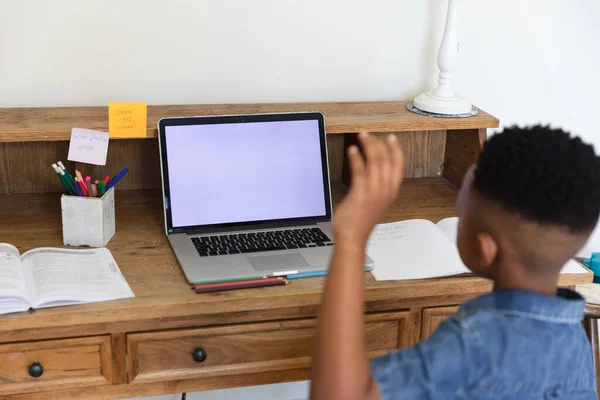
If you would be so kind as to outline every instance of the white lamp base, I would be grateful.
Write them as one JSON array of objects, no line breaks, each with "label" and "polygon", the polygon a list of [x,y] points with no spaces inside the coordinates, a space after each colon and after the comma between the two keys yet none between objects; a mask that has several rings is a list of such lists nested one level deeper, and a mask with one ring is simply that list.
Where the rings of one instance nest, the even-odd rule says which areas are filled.
[{"label": "white lamp base", "polygon": [[463,99],[459,96],[447,97],[441,97],[436,95],[432,92],[427,92],[417,96],[414,100],[414,106],[418,109],[432,113],[449,115],[458,114],[463,114],[471,112],[472,108],[472,104]]}]

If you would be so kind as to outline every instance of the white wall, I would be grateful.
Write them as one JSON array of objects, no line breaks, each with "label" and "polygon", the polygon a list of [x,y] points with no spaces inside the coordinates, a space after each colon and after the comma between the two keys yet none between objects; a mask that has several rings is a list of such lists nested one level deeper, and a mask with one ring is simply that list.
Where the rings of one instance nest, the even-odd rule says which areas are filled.
[{"label": "white wall", "polygon": [[[146,101],[151,104],[371,100],[408,99],[434,84],[437,72],[435,62],[445,14],[444,0],[247,0],[0,0],[0,107],[31,106],[103,105],[110,101]],[[600,148],[600,132],[592,117],[600,108],[600,44],[600,2],[596,0],[459,0],[460,65],[455,82],[456,88],[477,105],[499,117],[503,124],[549,122],[577,133]],[[240,392],[242,398],[294,398],[305,396],[306,386],[265,387],[264,392]],[[214,399],[215,393],[194,398]],[[219,392],[223,400],[231,392]]]},{"label": "white wall", "polygon": [[[445,1],[439,0],[111,0],[0,0],[0,106],[102,105],[112,100],[140,100],[152,104],[407,99],[432,85],[436,77],[435,60],[443,22]],[[455,86],[474,103],[501,118],[503,123],[552,122],[577,132],[600,147],[600,136],[591,117],[599,106],[600,79],[595,75],[600,63],[600,27],[595,23],[600,17],[600,3],[596,0],[459,0],[460,65]]]}]

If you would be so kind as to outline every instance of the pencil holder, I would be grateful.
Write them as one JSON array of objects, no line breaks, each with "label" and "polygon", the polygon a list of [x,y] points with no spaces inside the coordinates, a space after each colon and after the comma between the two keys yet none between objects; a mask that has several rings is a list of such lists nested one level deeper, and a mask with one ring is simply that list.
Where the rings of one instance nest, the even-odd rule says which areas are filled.
[{"label": "pencil holder", "polygon": [[111,188],[105,195],[100,198],[65,195],[61,196],[61,202],[63,233],[63,243],[67,246],[79,246],[104,247],[108,243],[115,233],[115,206],[114,189]]}]

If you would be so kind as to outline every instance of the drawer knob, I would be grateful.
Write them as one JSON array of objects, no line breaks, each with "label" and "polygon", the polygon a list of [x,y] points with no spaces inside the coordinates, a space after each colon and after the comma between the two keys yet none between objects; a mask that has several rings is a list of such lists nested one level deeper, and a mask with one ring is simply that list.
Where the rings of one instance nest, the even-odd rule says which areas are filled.
[{"label": "drawer knob", "polygon": [[200,363],[204,362],[207,358],[207,354],[205,350],[202,348],[196,348],[193,354],[193,358],[196,362]]},{"label": "drawer knob", "polygon": [[38,362],[33,362],[31,366],[29,368],[29,373],[31,377],[37,378],[43,375],[44,369],[42,365]]}]

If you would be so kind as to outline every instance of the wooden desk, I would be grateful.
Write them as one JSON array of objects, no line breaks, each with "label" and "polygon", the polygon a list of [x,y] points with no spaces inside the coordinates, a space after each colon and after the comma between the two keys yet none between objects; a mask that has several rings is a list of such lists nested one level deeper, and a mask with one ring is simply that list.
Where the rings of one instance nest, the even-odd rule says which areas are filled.
[{"label": "wooden desk", "polygon": [[[155,139],[111,142],[111,164],[99,173],[129,165],[133,175],[122,185],[130,189],[116,192],[117,234],[108,245],[136,296],[132,299],[32,311],[28,313],[0,316],[0,397],[12,399],[100,399],[133,397],[301,380],[308,378],[313,329],[323,283],[321,277],[295,281],[288,286],[196,295],[190,289],[167,242],[164,231],[160,192],[156,190]],[[382,222],[414,218],[427,218],[434,221],[453,215],[456,190],[468,165],[476,159],[487,127],[497,126],[498,120],[484,113],[476,120],[436,120],[404,113],[402,103],[358,103],[342,107],[352,114],[335,116],[351,134],[355,127],[367,127],[375,132],[396,131],[408,154],[407,180],[398,199]],[[0,110],[0,140],[9,138],[12,143],[0,143],[0,193],[9,193],[0,197],[0,242],[14,243],[21,251],[43,246],[62,246],[59,193],[15,194],[61,190],[51,174],[40,179],[41,166],[65,157],[65,129],[75,126],[95,127],[89,108],[81,109],[28,109],[34,121],[28,120],[24,109]],[[370,274],[365,274],[368,348],[372,356],[411,345],[428,336],[441,320],[456,310],[457,304],[491,290],[490,282],[473,276],[398,282],[375,282]],[[333,182],[343,175],[343,150],[353,135],[331,135],[328,139]],[[591,274],[561,276],[560,284],[568,286],[591,281]],[[14,164],[6,162],[8,156],[25,170],[20,187],[6,178],[14,173]],[[38,360],[46,369],[40,378],[29,377],[28,367]],[[186,106],[185,111],[169,109],[171,113],[197,115],[208,106]],[[342,183],[333,183],[334,204],[339,202],[346,188]],[[201,347],[208,356],[202,364],[194,361],[193,352]],[[288,105],[290,109],[321,109],[310,105]],[[36,136],[32,127],[43,129],[42,137]],[[62,122],[68,113],[74,113],[66,124]],[[56,141],[45,142],[52,131]],[[340,109],[330,103],[326,108]],[[371,110],[366,119],[363,110]]]},{"label": "wooden desk", "polygon": [[[86,398],[127,397],[260,384],[307,379],[312,331],[324,279],[314,278],[294,281],[289,286],[195,295],[185,280],[164,235],[160,193],[156,191],[128,191],[119,193],[116,199],[118,230],[109,247],[136,295],[134,299],[40,310],[0,317],[0,342],[9,344],[0,345],[0,376],[7,377],[0,382],[0,393],[16,399],[49,398],[49,393],[28,393],[51,389],[57,398]],[[454,312],[457,304],[490,290],[490,282],[473,276],[403,282],[375,282],[370,274],[365,274],[366,288],[367,333],[371,355],[383,354],[387,349],[408,346],[427,336],[445,316]],[[5,196],[0,197],[0,238],[9,238],[21,251],[40,246],[62,246],[58,194]],[[453,205],[455,190],[443,179],[407,180],[400,197],[385,220],[390,221],[422,216],[424,211],[434,221],[454,214]],[[39,378],[31,378],[26,370],[33,361],[40,361],[47,371]],[[588,275],[563,275],[561,285],[572,285],[591,280]],[[209,356],[204,363],[194,363],[193,354],[196,347],[203,347]],[[333,190],[337,201],[342,196],[343,187],[336,185]]]}]

